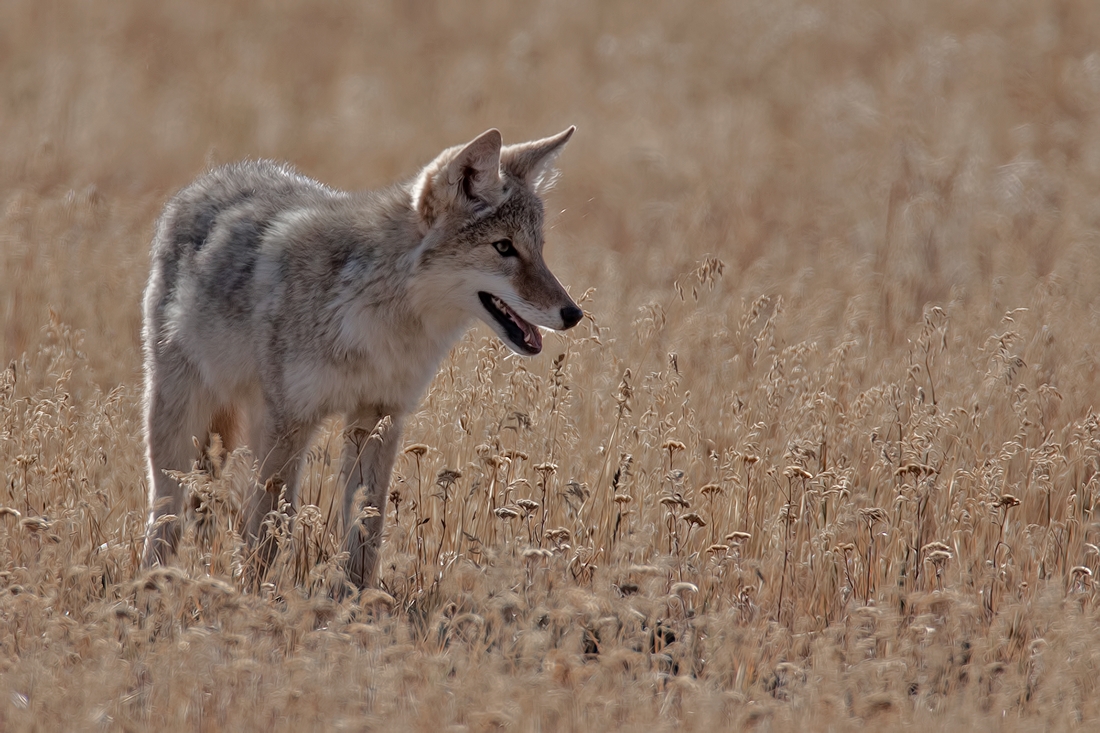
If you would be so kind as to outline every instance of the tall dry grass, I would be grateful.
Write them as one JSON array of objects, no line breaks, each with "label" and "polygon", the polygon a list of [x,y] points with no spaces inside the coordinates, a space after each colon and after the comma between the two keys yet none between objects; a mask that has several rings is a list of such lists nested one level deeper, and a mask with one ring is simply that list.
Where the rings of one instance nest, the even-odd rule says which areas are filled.
[{"label": "tall dry grass", "polygon": [[[1100,571],[1100,420],[1097,416],[1100,295],[1100,7],[1091,2],[836,2],[447,4],[38,2],[0,3],[0,367],[0,540],[0,729],[379,729],[486,730],[963,728],[998,730],[1092,729],[1099,718],[1100,632],[1094,574]],[[152,224],[165,198],[209,164],[250,156],[278,157],[340,187],[373,187],[410,174],[442,148],[497,125],[511,142],[549,133],[577,123],[551,203],[548,258],[590,315],[575,332],[548,338],[544,357],[517,360],[479,326],[456,347],[410,423],[393,482],[380,590],[336,602],[325,591],[339,576],[332,512],[334,422],[311,452],[298,518],[281,522],[282,554],[263,586],[247,582],[234,510],[252,469],[246,454],[212,455],[219,477],[188,475],[197,506],[177,565],[145,574],[137,568],[146,493],[139,422],[139,307]]]}]

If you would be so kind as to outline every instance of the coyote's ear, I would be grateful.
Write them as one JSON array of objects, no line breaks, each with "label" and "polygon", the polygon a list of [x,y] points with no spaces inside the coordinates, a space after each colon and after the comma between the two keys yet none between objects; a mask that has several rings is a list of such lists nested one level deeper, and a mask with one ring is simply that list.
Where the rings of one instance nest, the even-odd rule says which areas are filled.
[{"label": "coyote's ear", "polygon": [[453,208],[476,211],[497,205],[502,194],[502,183],[500,173],[501,133],[491,128],[464,146],[448,149],[422,170],[415,182],[412,191],[413,201],[421,220],[430,227],[441,214]]},{"label": "coyote's ear", "polygon": [[511,175],[536,190],[544,189],[552,183],[554,176],[551,175],[553,162],[575,130],[575,125],[556,135],[539,140],[505,147],[501,152],[501,165]]}]

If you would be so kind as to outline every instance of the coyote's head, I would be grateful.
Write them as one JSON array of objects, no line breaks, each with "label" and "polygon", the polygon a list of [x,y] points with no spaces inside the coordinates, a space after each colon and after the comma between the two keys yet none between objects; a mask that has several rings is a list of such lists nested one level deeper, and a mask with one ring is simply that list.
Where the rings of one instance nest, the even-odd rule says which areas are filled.
[{"label": "coyote's head", "polygon": [[424,282],[431,282],[436,306],[452,309],[486,322],[514,352],[525,355],[536,355],[543,348],[538,326],[559,330],[571,328],[584,316],[543,260],[543,206],[540,194],[552,181],[552,163],[574,131],[572,126],[560,134],[537,141],[503,147],[500,132],[492,128],[466,145],[448,149],[422,170],[410,189],[422,239],[417,253]]}]

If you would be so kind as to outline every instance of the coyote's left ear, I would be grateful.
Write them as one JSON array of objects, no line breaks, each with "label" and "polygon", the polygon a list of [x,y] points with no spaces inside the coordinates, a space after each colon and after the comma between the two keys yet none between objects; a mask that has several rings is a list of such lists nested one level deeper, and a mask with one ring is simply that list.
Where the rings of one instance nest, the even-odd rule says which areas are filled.
[{"label": "coyote's left ear", "polygon": [[501,136],[497,129],[489,129],[467,144],[446,150],[420,172],[412,188],[413,201],[422,222],[428,227],[432,226],[441,215],[450,210],[459,209],[466,213],[481,211],[498,205],[502,192],[502,182],[500,174]]},{"label": "coyote's left ear", "polygon": [[548,187],[553,181],[552,168],[554,161],[575,130],[575,126],[571,126],[557,135],[539,140],[504,147],[501,152],[501,166],[511,175],[537,191]]}]

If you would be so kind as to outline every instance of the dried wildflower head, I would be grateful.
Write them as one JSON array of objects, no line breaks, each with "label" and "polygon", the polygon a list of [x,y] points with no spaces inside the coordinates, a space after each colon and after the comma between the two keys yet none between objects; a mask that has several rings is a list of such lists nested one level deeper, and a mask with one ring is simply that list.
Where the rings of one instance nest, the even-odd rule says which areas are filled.
[{"label": "dried wildflower head", "polygon": [[494,514],[499,518],[506,520],[520,518],[521,513],[509,507],[499,507],[494,510]]},{"label": "dried wildflower head", "polygon": [[706,522],[698,513],[690,512],[681,516],[680,519],[688,523],[692,526],[704,527],[708,525]]},{"label": "dried wildflower head", "polygon": [[422,443],[415,443],[408,446],[404,449],[404,453],[413,455],[417,457],[425,455],[429,449],[429,445]]},{"label": "dried wildflower head", "polygon": [[16,466],[20,469],[24,469],[38,462],[38,454],[18,454],[15,460]]},{"label": "dried wildflower head", "polygon": [[509,460],[515,460],[517,459],[526,461],[529,457],[528,454],[520,450],[510,449],[502,452],[502,455]]},{"label": "dried wildflower head", "polygon": [[895,476],[899,477],[908,474],[912,474],[916,476],[929,475],[936,472],[934,468],[927,465],[915,463],[908,463],[895,470]]},{"label": "dried wildflower head", "polygon": [[929,554],[936,551],[951,553],[951,547],[945,543],[938,541],[933,541],[921,548],[923,553]]},{"label": "dried wildflower head", "polygon": [[559,544],[570,541],[571,535],[571,531],[563,527],[559,527],[544,531],[544,536],[549,540],[557,544]]},{"label": "dried wildflower head", "polygon": [[736,531],[726,535],[725,539],[732,545],[741,545],[748,541],[753,536],[749,533],[740,531]]},{"label": "dried wildflower head", "polygon": [[722,493],[723,489],[719,484],[714,483],[710,483],[703,486],[699,489],[708,499],[713,498],[714,495]]},{"label": "dried wildflower head", "polygon": [[462,477],[461,471],[454,469],[443,469],[437,474],[436,484],[445,489],[453,485],[455,481]]},{"label": "dried wildflower head", "polygon": [[493,469],[497,469],[507,465],[510,463],[510,459],[502,455],[487,455],[482,457],[485,463]]},{"label": "dried wildflower head", "polygon": [[678,493],[660,498],[658,503],[669,508],[678,507],[686,509],[689,508],[689,503]]},{"label": "dried wildflower head", "polygon": [[885,510],[875,507],[867,507],[859,510],[859,514],[862,519],[870,525],[877,523],[888,523],[889,516]]},{"label": "dried wildflower head", "polygon": [[729,549],[729,544],[711,544],[706,550],[707,554],[719,555],[723,555],[727,553]]},{"label": "dried wildflower head", "polygon": [[516,505],[522,508],[528,514],[532,513],[540,508],[540,504],[538,502],[531,499],[524,498],[516,501]]},{"label": "dried wildflower head", "polygon": [[528,548],[523,551],[522,556],[527,561],[552,558],[553,554],[550,550],[542,548]]},{"label": "dried wildflower head", "polygon": [[555,463],[545,462],[544,463],[540,463],[534,466],[535,470],[545,477],[556,472],[558,467]]},{"label": "dried wildflower head", "polygon": [[1092,577],[1093,573],[1091,569],[1086,566],[1076,566],[1071,569],[1071,576],[1076,580],[1080,581]]},{"label": "dried wildflower head", "polygon": [[995,506],[1007,509],[1020,505],[1020,500],[1015,496],[1011,494],[1001,495],[995,504]]},{"label": "dried wildflower head", "polygon": [[667,451],[671,454],[678,452],[684,451],[686,448],[685,444],[679,441],[672,439],[668,439],[661,444],[661,449]]},{"label": "dried wildflower head", "polygon": [[783,475],[789,478],[801,478],[805,480],[813,479],[813,474],[801,467],[796,465],[792,465],[784,469]]},{"label": "dried wildflower head", "polygon": [[634,499],[628,494],[614,494],[613,501],[621,505],[630,504]]},{"label": "dried wildflower head", "polygon": [[681,596],[686,593],[698,593],[698,588],[695,584],[688,582],[677,582],[672,585],[670,589],[670,594]]},{"label": "dried wildflower head", "polygon": [[939,567],[942,567],[947,561],[952,559],[953,555],[949,551],[937,550],[928,554],[925,559],[930,562]]}]

